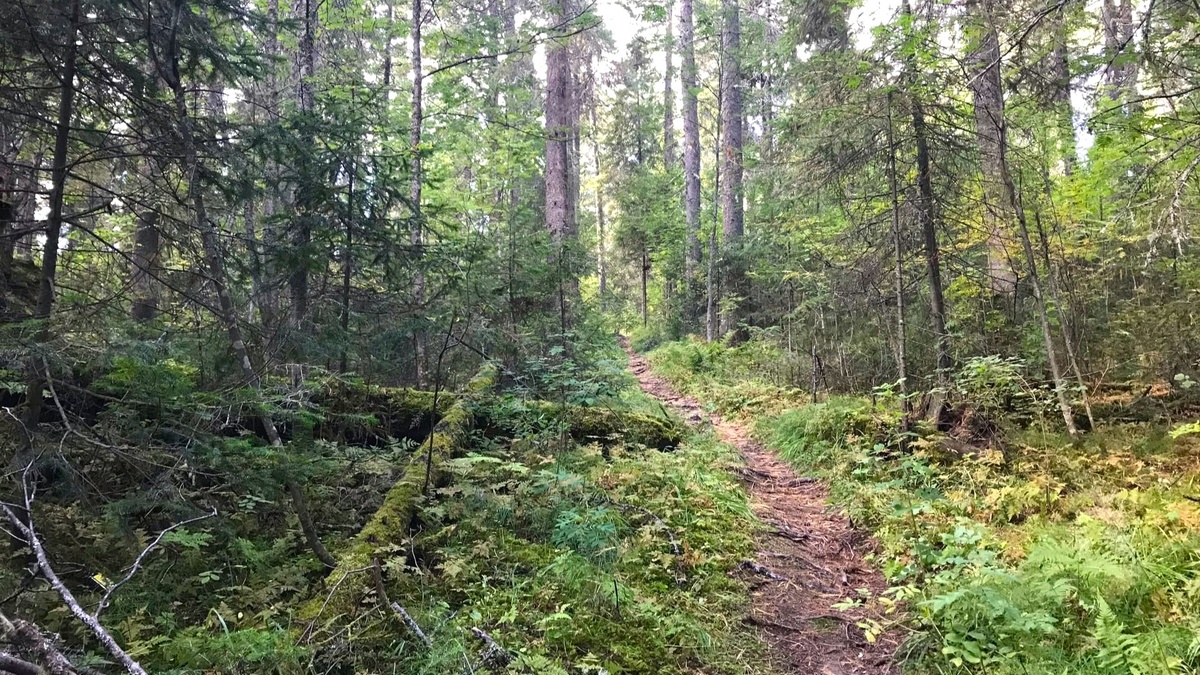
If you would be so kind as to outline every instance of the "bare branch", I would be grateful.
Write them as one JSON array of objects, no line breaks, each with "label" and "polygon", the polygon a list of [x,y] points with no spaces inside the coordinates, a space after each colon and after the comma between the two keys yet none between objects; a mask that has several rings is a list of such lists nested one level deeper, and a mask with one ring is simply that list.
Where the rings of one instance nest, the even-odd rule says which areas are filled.
[{"label": "bare branch", "polygon": [[215,506],[211,512],[176,523],[161,531],[150,544],[146,546],[136,558],[123,578],[108,588],[99,602],[94,614],[97,618],[109,605],[112,596],[118,589],[129,581],[140,569],[147,555],[159,545],[166,534],[172,531],[193,523],[217,516],[217,510]]}]

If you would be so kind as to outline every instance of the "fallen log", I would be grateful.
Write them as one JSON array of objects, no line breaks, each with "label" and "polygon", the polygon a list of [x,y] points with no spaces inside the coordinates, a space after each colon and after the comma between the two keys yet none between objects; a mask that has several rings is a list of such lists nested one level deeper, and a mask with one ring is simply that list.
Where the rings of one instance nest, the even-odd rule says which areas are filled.
[{"label": "fallen log", "polygon": [[[467,387],[467,391],[450,406],[426,439],[411,456],[402,476],[388,492],[381,506],[345,549],[337,556],[338,562],[325,579],[332,587],[326,598],[311,601],[300,613],[301,618],[316,623],[329,606],[335,608],[333,615],[351,611],[357,599],[366,589],[362,584],[340,583],[356,571],[371,566],[374,559],[382,553],[388,554],[401,547],[410,536],[421,505],[433,489],[444,485],[448,475],[443,468],[446,462],[466,453],[469,434],[475,422],[470,403],[480,394],[491,388],[495,380],[495,370],[486,365]],[[313,635],[311,627],[304,634]]]},{"label": "fallen log", "polygon": [[[545,401],[531,401],[526,404],[532,414],[542,417],[550,424],[560,422],[571,438],[581,443],[599,442],[606,445],[616,443],[637,444],[660,451],[674,450],[683,440],[686,433],[685,427],[677,420],[593,406],[562,405]],[[502,433],[517,433],[513,419],[485,420],[492,428]]]}]

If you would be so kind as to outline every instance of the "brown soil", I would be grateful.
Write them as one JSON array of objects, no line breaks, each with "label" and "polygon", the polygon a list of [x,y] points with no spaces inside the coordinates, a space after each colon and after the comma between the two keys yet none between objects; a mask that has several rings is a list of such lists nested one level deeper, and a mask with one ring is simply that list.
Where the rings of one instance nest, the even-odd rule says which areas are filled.
[{"label": "brown soil", "polygon": [[879,636],[874,643],[868,642],[857,623],[869,619],[887,625],[894,617],[881,616],[877,610],[863,607],[840,611],[832,606],[846,599],[860,597],[859,589],[867,589],[873,597],[888,587],[881,574],[862,559],[875,545],[868,535],[853,528],[847,518],[827,507],[827,488],[816,479],[800,476],[787,464],[754,440],[743,426],[706,412],[694,398],[680,396],[662,379],[652,374],[645,359],[628,349],[631,369],[645,392],[659,399],[693,425],[710,424],[721,441],[739,449],[746,465],[736,468],[749,492],[754,511],[767,528],[756,538],[757,560],[743,562],[741,572],[752,587],[752,608],[746,622],[759,628],[770,649],[772,660],[782,672],[809,675],[849,675],[899,672],[893,658],[899,640],[894,631]]}]

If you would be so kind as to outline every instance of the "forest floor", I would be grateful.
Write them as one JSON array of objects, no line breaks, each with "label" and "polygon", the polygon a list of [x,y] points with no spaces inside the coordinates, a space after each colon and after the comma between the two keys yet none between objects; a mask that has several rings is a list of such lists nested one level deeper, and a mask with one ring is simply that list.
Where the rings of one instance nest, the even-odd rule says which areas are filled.
[{"label": "forest floor", "polygon": [[745,621],[759,628],[768,644],[773,662],[784,672],[817,675],[848,675],[899,672],[893,657],[901,639],[892,631],[867,639],[863,627],[888,623],[885,617],[866,607],[837,608],[845,601],[867,595],[876,597],[888,587],[881,573],[863,558],[875,548],[869,535],[854,528],[846,517],[827,507],[827,488],[817,479],[798,475],[789,465],[753,439],[745,427],[706,411],[696,399],[679,395],[666,381],[652,373],[646,360],[621,341],[629,355],[630,368],[643,391],[665,404],[694,426],[710,423],[719,440],[738,449],[746,464],[738,469],[751,499],[753,509],[766,528],[756,538],[757,560],[742,566],[751,583],[751,612]]}]

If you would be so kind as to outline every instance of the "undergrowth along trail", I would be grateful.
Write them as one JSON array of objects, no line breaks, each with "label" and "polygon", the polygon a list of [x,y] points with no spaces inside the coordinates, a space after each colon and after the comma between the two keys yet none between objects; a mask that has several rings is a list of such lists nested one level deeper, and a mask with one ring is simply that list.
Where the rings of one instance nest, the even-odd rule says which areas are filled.
[{"label": "undergrowth along trail", "polygon": [[827,508],[827,490],[821,482],[801,475],[752,438],[745,427],[704,410],[696,399],[679,395],[666,381],[652,373],[646,360],[630,348],[627,340],[622,338],[631,371],[644,391],[678,413],[691,425],[710,424],[720,441],[736,448],[746,462],[739,470],[749,492],[754,512],[766,527],[755,539],[756,560],[743,565],[745,574],[752,577],[751,611],[746,621],[760,628],[776,664],[786,672],[828,675],[899,672],[893,658],[900,640],[894,635],[880,630],[885,620],[872,608],[851,605],[854,597],[879,595],[887,586],[882,574],[863,559],[874,545],[867,534],[853,527],[846,517]]}]

